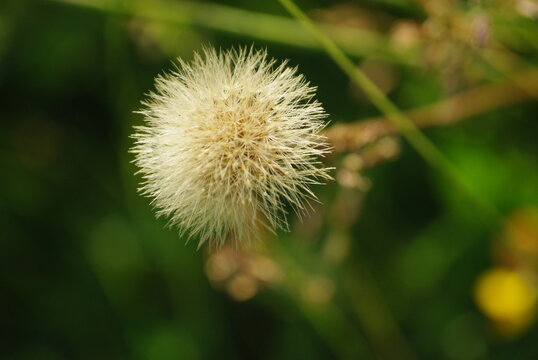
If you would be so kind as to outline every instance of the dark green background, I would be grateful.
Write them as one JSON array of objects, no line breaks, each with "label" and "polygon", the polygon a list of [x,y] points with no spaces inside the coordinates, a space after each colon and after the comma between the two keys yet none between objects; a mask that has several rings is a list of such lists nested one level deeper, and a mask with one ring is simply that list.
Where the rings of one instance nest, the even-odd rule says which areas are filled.
[{"label": "dark green background", "polygon": [[[176,230],[165,228],[165,219],[155,219],[148,199],[139,197],[130,148],[132,127],[142,123],[141,116],[133,113],[152,86],[154,76],[169,68],[175,55],[188,59],[205,43],[225,48],[236,44],[267,48],[271,57],[290,60],[319,89],[318,96],[335,124],[379,114],[373,106],[355,96],[347,78],[323,51],[304,49],[190,25],[149,23],[160,27],[167,50],[158,42],[145,43],[135,36],[144,20],[51,1],[3,1],[0,5],[0,185],[0,358],[13,360],[100,359],[331,359],[346,353],[335,351],[309,316],[284,288],[264,289],[252,300],[238,303],[210,285],[204,272],[204,251],[178,237]],[[487,320],[473,303],[472,290],[476,277],[492,265],[491,242],[499,233],[499,224],[484,223],[468,200],[403,142],[402,154],[398,159],[366,171],[374,186],[365,196],[361,214],[351,230],[352,248],[343,265],[321,267],[315,257],[332,228],[328,217],[321,233],[308,240],[295,233],[278,235],[279,245],[308,272],[324,274],[336,280],[335,300],[346,318],[352,318],[354,304],[340,279],[347,276],[362,284],[366,272],[419,359],[538,359],[538,329],[535,325],[514,339],[504,340],[494,335]],[[522,206],[538,205],[538,105],[531,102],[491,112],[453,126],[434,129],[426,132],[466,177],[476,191],[505,215]],[[404,109],[438,100],[445,95],[437,70],[427,71],[419,67],[395,65],[400,79],[390,97]],[[421,22],[427,16],[416,3],[401,1],[350,1],[356,5]],[[238,8],[289,16],[276,1],[229,1],[224,2]],[[352,324],[362,339],[338,335],[343,347],[364,342],[370,344],[358,350],[368,360],[375,345],[359,321]],[[335,183],[315,190],[328,208],[340,191]],[[300,1],[302,9],[328,8],[337,1]],[[333,321],[329,314],[317,323],[331,333]],[[535,61],[534,49],[518,50],[529,63]]]}]

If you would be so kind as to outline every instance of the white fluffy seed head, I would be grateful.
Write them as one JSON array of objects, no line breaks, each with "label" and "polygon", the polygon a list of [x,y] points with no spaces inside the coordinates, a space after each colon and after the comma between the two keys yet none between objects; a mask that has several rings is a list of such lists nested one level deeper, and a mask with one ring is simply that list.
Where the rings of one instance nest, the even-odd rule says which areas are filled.
[{"label": "white fluffy seed head", "polygon": [[153,199],[153,204],[158,210],[157,215],[164,215],[184,233],[199,240],[199,245],[219,246],[229,241],[237,243],[252,240],[261,225],[271,229],[289,229],[285,216],[287,203],[300,214],[307,198],[316,199],[308,186],[330,177],[317,158],[328,151],[328,146],[319,132],[324,126],[322,120],[326,115],[320,104],[312,98],[315,91],[296,70],[267,57],[266,52],[249,49],[234,49],[222,52],[207,48],[190,63],[179,61],[176,71],[160,76],[156,80],[156,92],[150,93],[141,112],[145,118],[146,126],[136,127],[135,144],[131,150],[135,155],[135,162],[144,180],[140,191]]}]

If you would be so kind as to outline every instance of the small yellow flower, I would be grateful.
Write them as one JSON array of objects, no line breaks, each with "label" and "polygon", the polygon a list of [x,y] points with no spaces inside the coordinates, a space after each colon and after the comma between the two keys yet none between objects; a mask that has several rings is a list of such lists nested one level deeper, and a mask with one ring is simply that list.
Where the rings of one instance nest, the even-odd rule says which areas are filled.
[{"label": "small yellow flower", "polygon": [[144,179],[141,189],[143,194],[152,198],[158,214],[168,216],[171,224],[177,224],[184,233],[199,239],[199,244],[221,245],[230,240],[235,242],[252,240],[261,224],[270,229],[287,229],[285,203],[289,204],[297,211],[303,211],[305,198],[316,198],[308,187],[322,179],[329,179],[326,168],[321,167],[318,157],[329,151],[324,138],[319,135],[326,114],[319,103],[313,99],[315,91],[295,69],[268,59],[265,51],[240,49],[220,52],[208,47],[189,64],[179,60],[177,71],[156,78],[156,91],[150,94],[141,113],[145,116],[146,125],[137,127],[134,135],[135,145],[131,151],[135,154],[135,162]]},{"label": "small yellow flower", "polygon": [[533,320],[537,299],[537,292],[536,287],[517,271],[505,268],[495,268],[486,272],[479,277],[475,287],[475,299],[477,304],[484,314],[499,325],[505,327],[504,331],[514,332],[526,326]]}]

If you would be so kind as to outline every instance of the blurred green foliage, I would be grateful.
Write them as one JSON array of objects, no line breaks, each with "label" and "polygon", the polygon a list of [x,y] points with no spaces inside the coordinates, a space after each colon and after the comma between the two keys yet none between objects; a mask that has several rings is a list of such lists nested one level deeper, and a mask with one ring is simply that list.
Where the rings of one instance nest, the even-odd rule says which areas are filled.
[{"label": "blurred green foliage", "polygon": [[[17,360],[96,359],[328,359],[332,358],[429,359],[534,359],[538,357],[538,327],[533,324],[533,311],[526,315],[529,324],[506,334],[513,324],[497,324],[481,312],[472,295],[478,276],[491,267],[511,267],[537,276],[536,255],[517,252],[503,234],[504,220],[520,208],[538,207],[538,104],[530,100],[481,114],[459,123],[425,131],[479,195],[495,206],[500,216],[499,223],[485,222],[463,193],[427,164],[405,142],[397,142],[398,157],[359,172],[369,187],[347,187],[340,181],[315,189],[323,203],[303,223],[294,220],[293,232],[267,237],[262,259],[246,250],[240,261],[227,253],[218,258],[179,237],[175,229],[166,229],[166,219],[155,219],[149,201],[136,194],[138,181],[129,151],[132,127],[143,122],[134,112],[158,73],[171,68],[171,58],[188,58],[205,43],[224,48],[246,44],[266,48],[272,57],[289,60],[319,89],[318,94],[334,124],[352,122],[380,114],[330,59],[312,37],[274,1],[227,0],[218,2],[96,1],[3,0],[0,4],[0,169],[0,258],[1,358]],[[538,59],[538,27],[531,1],[497,2],[459,1],[337,1],[305,0],[298,2],[361,67],[368,61],[383,64],[388,80],[364,70],[382,86],[391,84],[387,94],[402,110],[432,103],[481,83],[508,80],[521,63],[532,70]],[[512,57],[507,66],[500,54],[464,43],[454,24],[478,12],[488,18],[487,36],[497,41]],[[211,261],[231,259],[239,264],[265,264],[278,270],[281,277],[220,281],[211,278]],[[330,158],[337,180],[349,154],[338,154]],[[415,24],[403,32],[414,45],[396,41],[396,25]],[[537,231],[526,237],[538,243]]]}]

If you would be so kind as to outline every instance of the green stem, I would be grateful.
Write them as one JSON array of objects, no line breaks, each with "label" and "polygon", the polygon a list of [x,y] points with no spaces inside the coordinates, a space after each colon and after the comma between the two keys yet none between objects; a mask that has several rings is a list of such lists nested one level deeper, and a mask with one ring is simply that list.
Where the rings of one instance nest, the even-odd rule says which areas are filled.
[{"label": "green stem", "polygon": [[[183,25],[191,25],[241,36],[313,50],[321,50],[320,45],[295,21],[285,17],[250,11],[223,5],[206,2],[183,1],[179,2],[156,0],[152,1],[144,0],[135,0],[125,1],[119,6],[106,0],[53,0],[62,3],[85,7],[104,12],[133,16],[150,20]],[[330,33],[347,54],[354,57],[367,57],[394,63],[409,65],[415,64],[417,60],[417,51],[420,46],[403,50],[393,45],[381,34],[373,31],[342,26],[326,25],[321,25],[324,30]],[[355,39],[361,39],[360,43]]]},{"label": "green stem", "polygon": [[440,151],[396,105],[384,95],[382,91],[347,57],[334,41],[333,41],[313,23],[303,11],[291,0],[278,0],[287,10],[294,17],[315,37],[328,54],[353,82],[359,86],[374,105],[393,123],[399,128],[402,134],[421,156],[433,167],[437,169],[468,195],[485,216],[488,222],[498,218],[497,210],[488,202],[477,195],[446,157]]}]

